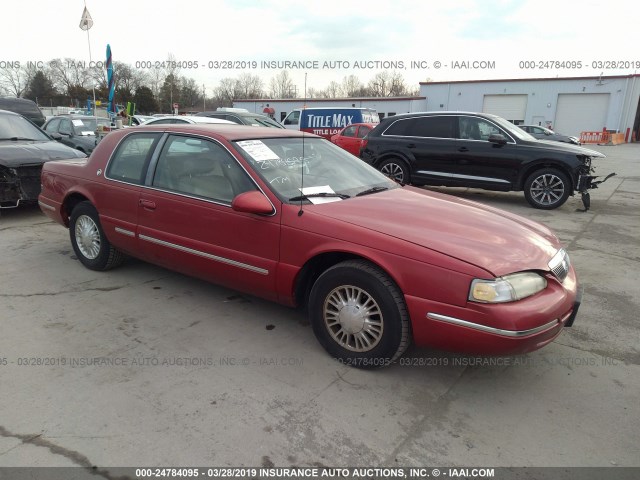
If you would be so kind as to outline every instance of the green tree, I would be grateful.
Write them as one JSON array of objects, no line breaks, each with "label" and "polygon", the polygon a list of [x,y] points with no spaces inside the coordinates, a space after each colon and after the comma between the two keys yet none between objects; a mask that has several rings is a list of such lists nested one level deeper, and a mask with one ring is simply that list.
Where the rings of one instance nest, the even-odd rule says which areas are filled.
[{"label": "green tree", "polygon": [[135,92],[134,101],[136,104],[136,111],[142,114],[149,114],[158,111],[158,103],[155,98],[151,89],[145,86],[139,86]]},{"label": "green tree", "polygon": [[29,84],[25,97],[34,101],[40,104],[48,104],[59,94],[54,87],[52,82],[45,74],[42,70],[38,70],[34,75]]}]

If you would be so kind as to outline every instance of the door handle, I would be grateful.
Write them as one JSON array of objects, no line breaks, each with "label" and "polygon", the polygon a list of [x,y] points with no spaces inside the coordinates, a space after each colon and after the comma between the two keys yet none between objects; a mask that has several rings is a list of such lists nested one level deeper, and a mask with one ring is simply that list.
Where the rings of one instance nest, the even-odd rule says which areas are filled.
[{"label": "door handle", "polygon": [[156,205],[155,202],[148,200],[140,199],[139,201],[139,205],[146,209],[150,210],[154,210],[156,209]]},{"label": "door handle", "polygon": [[461,147],[457,150],[460,152],[467,152],[470,150],[466,147]]},{"label": "door handle", "polygon": [[412,148],[410,149],[416,148],[416,145],[412,143],[411,143],[407,145],[407,148]]}]

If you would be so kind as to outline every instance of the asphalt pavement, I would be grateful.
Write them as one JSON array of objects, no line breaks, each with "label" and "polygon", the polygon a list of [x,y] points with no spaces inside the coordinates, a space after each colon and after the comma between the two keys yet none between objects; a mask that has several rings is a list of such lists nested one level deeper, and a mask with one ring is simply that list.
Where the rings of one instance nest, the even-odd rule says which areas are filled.
[{"label": "asphalt pavement", "polygon": [[400,362],[382,370],[362,371],[334,362],[317,343],[303,311],[290,309],[135,260],[105,274],[87,270],[75,259],[66,229],[48,220],[36,206],[1,212],[0,226],[0,466],[94,466],[105,472],[116,466],[230,466],[234,467],[347,466],[559,466],[640,467],[640,281],[640,143],[596,148],[608,156],[596,161],[599,174],[618,173],[592,193],[591,210],[585,213],[579,197],[572,197],[560,210],[542,211],[529,207],[521,193],[500,193],[463,189],[437,189],[506,209],[551,226],[564,242],[586,292],[575,325],[542,350],[523,356],[506,359],[471,358],[412,346]]}]

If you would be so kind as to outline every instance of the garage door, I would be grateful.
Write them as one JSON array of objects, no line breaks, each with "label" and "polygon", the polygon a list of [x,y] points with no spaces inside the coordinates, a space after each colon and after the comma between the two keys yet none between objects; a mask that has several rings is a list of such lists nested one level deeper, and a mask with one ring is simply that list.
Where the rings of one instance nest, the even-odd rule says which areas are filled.
[{"label": "garage door", "polygon": [[527,95],[485,95],[483,102],[483,112],[498,115],[514,123],[520,124],[524,122],[527,104]]},{"label": "garage door", "polygon": [[559,94],[556,113],[556,119],[553,125],[554,130],[562,134],[579,136],[580,132],[585,131],[601,131],[606,125],[606,120],[610,98],[610,93],[602,94]]}]

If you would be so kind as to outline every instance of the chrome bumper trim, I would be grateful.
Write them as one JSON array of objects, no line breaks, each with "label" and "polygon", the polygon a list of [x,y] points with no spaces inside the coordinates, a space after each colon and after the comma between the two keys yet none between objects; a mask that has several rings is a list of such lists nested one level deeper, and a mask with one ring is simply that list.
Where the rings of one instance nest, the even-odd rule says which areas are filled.
[{"label": "chrome bumper trim", "polygon": [[485,332],[508,337],[522,337],[542,332],[557,326],[561,323],[556,319],[544,325],[528,330],[516,331],[500,329],[467,321],[444,315],[429,312],[427,314],[427,318],[466,327]]},{"label": "chrome bumper trim", "polygon": [[39,201],[38,200],[38,204],[41,208],[46,209],[52,211],[56,211],[56,209],[54,207],[44,203],[45,202]]}]

